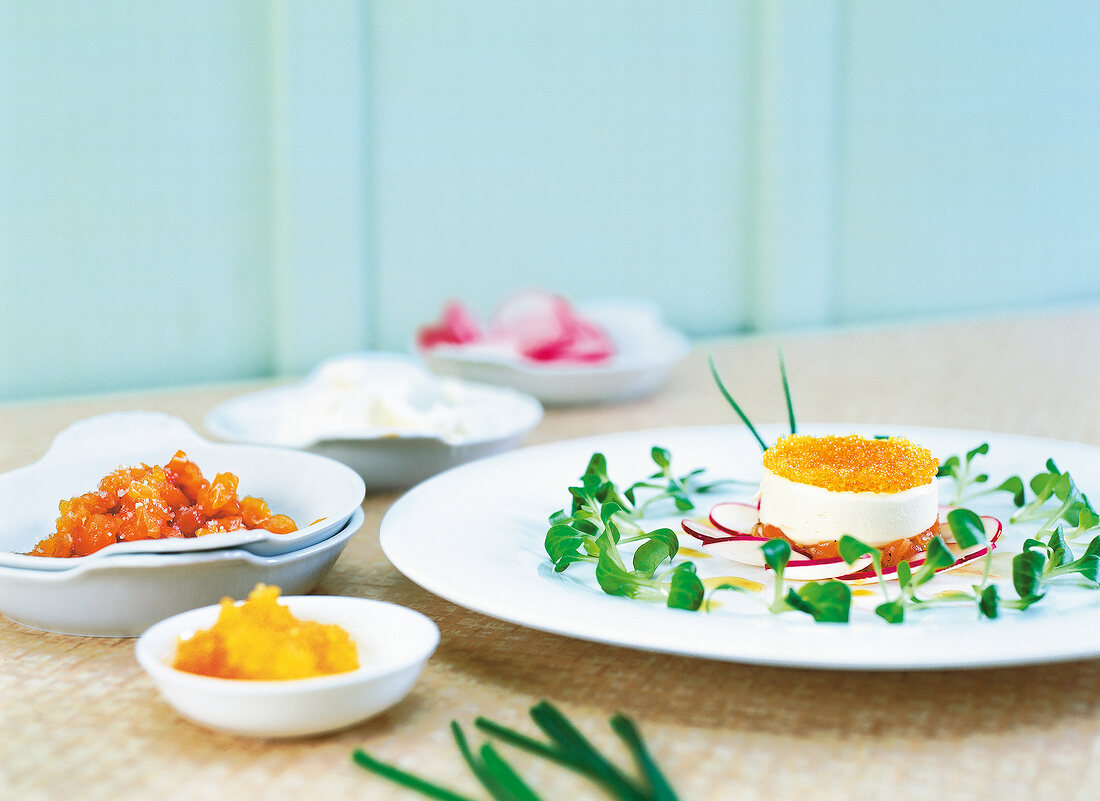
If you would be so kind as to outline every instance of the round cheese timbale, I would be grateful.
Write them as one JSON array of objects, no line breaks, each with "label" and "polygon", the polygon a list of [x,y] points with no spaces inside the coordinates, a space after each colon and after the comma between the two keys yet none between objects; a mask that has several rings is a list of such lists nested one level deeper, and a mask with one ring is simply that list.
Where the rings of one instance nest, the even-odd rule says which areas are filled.
[{"label": "round cheese timbale", "polygon": [[815,437],[794,434],[781,440],[764,454],[764,472],[760,486],[760,522],[780,529],[794,543],[808,546],[837,540],[846,533],[874,547],[921,534],[935,524],[938,518],[938,489],[934,478],[939,464],[927,450],[902,439],[869,439],[853,435],[846,437]]}]

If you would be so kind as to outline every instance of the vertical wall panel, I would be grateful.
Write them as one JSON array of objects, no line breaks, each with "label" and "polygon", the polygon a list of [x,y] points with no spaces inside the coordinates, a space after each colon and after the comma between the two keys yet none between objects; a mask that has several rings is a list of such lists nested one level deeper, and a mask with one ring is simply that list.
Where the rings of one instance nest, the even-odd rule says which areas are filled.
[{"label": "vertical wall panel", "polygon": [[269,364],[270,287],[265,273],[269,242],[265,29],[260,7],[250,3],[213,1],[176,4],[109,1],[99,3],[15,2],[0,4],[0,278],[3,325],[0,346],[0,398],[214,380],[262,373]]},{"label": "vertical wall panel", "polygon": [[1100,118],[1100,6],[1087,2],[971,2],[895,3],[859,2],[847,5],[842,169],[843,226],[842,315],[849,321],[974,311],[1100,296],[1100,149],[1096,148]]},{"label": "vertical wall panel", "polygon": [[370,270],[367,246],[369,224],[366,200],[369,191],[365,152],[369,145],[364,78],[366,15],[359,0],[276,0],[270,3],[272,135],[272,184],[273,288],[275,296],[274,368],[277,373],[303,373],[327,356],[368,345],[370,335]]},{"label": "vertical wall panel", "polygon": [[750,153],[754,166],[754,202],[749,213],[753,241],[751,325],[756,329],[770,330],[819,326],[835,322],[838,312],[836,290],[838,263],[839,140],[840,34],[840,4],[833,2],[802,3],[795,0],[781,0],[759,5],[756,33],[758,74],[754,114],[755,135]]},{"label": "vertical wall panel", "polygon": [[749,4],[636,2],[431,2],[427,0],[380,0],[374,4],[371,46],[372,75],[374,252],[379,284],[379,344],[404,348],[417,322],[434,317],[447,297],[462,297],[485,312],[508,291],[535,284],[574,296],[633,294],[658,300],[675,323],[697,334],[733,330],[747,322],[745,221],[752,173],[747,154],[752,78],[751,21]]}]

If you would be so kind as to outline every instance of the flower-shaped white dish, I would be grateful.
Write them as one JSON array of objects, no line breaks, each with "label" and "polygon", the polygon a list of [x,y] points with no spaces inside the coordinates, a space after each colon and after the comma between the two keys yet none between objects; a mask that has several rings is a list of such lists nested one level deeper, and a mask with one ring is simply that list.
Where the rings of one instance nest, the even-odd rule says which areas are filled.
[{"label": "flower-shaped white dish", "polygon": [[244,597],[258,582],[278,586],[289,594],[305,594],[317,586],[332,567],[352,535],[362,527],[365,513],[358,507],[342,529],[326,539],[290,553],[265,556],[238,549],[155,554],[123,554],[82,562],[75,568],[60,571],[36,570],[0,566],[0,613],[28,627],[64,634],[119,637],[136,636],[155,622],[182,611],[219,601],[223,596]]},{"label": "flower-shaped white dish", "polygon": [[603,300],[576,304],[579,312],[602,327],[615,345],[615,354],[605,361],[588,364],[561,364],[527,361],[507,350],[477,345],[438,345],[429,349],[418,349],[419,354],[433,371],[469,380],[512,387],[547,404],[562,405],[627,401],[653,393],[663,385],[671,371],[688,353],[691,344],[683,334],[663,323],[656,306],[632,300]]},{"label": "flower-shaped white dish", "polygon": [[[160,554],[238,548],[260,555],[273,555],[298,550],[328,538],[345,525],[366,494],[361,477],[338,461],[289,449],[210,443],[177,418],[154,412],[123,412],[89,418],[61,431],[40,461],[0,476],[0,508],[5,512],[0,524],[0,566],[39,570],[71,570],[88,561],[140,553]],[[274,513],[288,514],[301,528],[289,534],[275,534],[262,529],[234,531],[191,538],[169,538],[112,544],[90,556],[61,558],[26,555],[37,543],[55,531],[59,502],[94,490],[105,475],[123,466],[166,463],[178,449],[185,451],[208,479],[226,470],[240,477],[239,496],[252,495],[265,499]]]},{"label": "flower-shaped white dish", "polygon": [[338,460],[356,470],[372,489],[404,488],[458,464],[514,448],[542,418],[542,407],[534,398],[506,388],[438,378],[406,355],[366,352],[335,357],[322,363],[302,382],[237,397],[217,406],[206,416],[205,425],[212,434],[227,441],[299,448]]},{"label": "flower-shaped white dish", "polygon": [[297,618],[341,625],[358,645],[360,668],[347,673],[304,679],[276,681],[250,681],[215,678],[183,672],[171,667],[179,638],[210,627],[218,617],[220,606],[209,606],[180,614],[151,626],[136,642],[136,656],[167,702],[183,716],[203,726],[242,735],[272,738],[306,736],[349,727],[394,705],[408,693],[439,642],[439,630],[431,620],[417,611],[389,603],[359,598],[316,596],[280,598]]}]

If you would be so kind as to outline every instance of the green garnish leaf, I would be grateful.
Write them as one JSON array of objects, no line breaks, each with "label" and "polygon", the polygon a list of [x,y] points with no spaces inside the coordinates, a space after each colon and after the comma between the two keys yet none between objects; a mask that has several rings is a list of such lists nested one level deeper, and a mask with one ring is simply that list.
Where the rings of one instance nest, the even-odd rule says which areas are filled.
[{"label": "green garnish leaf", "polygon": [[986,544],[985,527],[979,515],[968,509],[957,508],[949,512],[947,516],[947,521],[953,537],[962,549],[968,549],[981,544]]},{"label": "green garnish leaf", "polygon": [[779,539],[771,539],[762,544],[761,547],[766,564],[774,571],[778,574],[784,570],[789,561],[791,553],[791,547],[786,541]]},{"label": "green garnish leaf", "polygon": [[1046,555],[1036,550],[1026,549],[1013,558],[1013,585],[1020,598],[1039,594],[1038,590],[1041,585],[1041,578],[1046,560]]},{"label": "green garnish leaf", "polygon": [[840,556],[850,566],[864,556],[870,556],[873,568],[884,596],[886,595],[886,586],[881,564],[881,550],[868,545],[849,535],[842,535],[838,543],[838,551]]},{"label": "green garnish leaf", "polygon": [[997,618],[999,610],[998,605],[999,599],[997,587],[994,583],[980,589],[979,611],[985,617],[991,619]]},{"label": "green garnish leaf", "polygon": [[966,457],[966,462],[968,463],[973,460],[974,457],[980,454],[984,455],[989,452],[989,447],[988,443],[982,443],[982,444],[967,452]]},{"label": "green garnish leaf", "polygon": [[900,587],[905,590],[910,586],[912,578],[911,568],[907,560],[900,560],[895,567]]},{"label": "green garnish leaf", "polygon": [[1020,507],[1024,505],[1025,489],[1022,479],[1018,476],[1011,476],[992,490],[993,492],[1002,491],[1006,491],[1012,493],[1013,497],[1013,502],[1016,507]]},{"label": "green garnish leaf", "polygon": [[684,562],[672,570],[667,603],[667,607],[696,611],[702,604],[705,594],[705,589],[702,581],[698,578],[694,564],[690,562]]},{"label": "green garnish leaf", "polygon": [[896,624],[902,623],[904,620],[905,600],[903,596],[893,601],[883,603],[877,606],[875,610],[875,614],[889,623]]},{"label": "green garnish leaf", "polygon": [[555,564],[554,572],[558,573],[563,572],[572,564],[579,562],[590,562],[595,561],[597,557],[593,555],[569,554],[564,554]]},{"label": "green garnish leaf", "polygon": [[600,586],[607,594],[620,596],[633,597],[638,594],[639,586],[638,577],[630,573],[623,565],[617,549],[606,539],[606,535],[602,535],[598,541],[599,551],[595,574],[596,579]]},{"label": "green garnish leaf", "polygon": [[679,545],[677,537],[671,529],[663,528],[644,535],[649,538],[635,551],[633,558],[633,566],[635,570],[650,577],[660,564],[667,559],[672,560],[677,553]]},{"label": "green garnish leaf", "polygon": [[568,524],[560,523],[549,527],[544,543],[545,549],[551,560],[556,564],[560,562],[566,557],[577,553],[585,537]]},{"label": "green garnish leaf", "polygon": [[812,581],[804,584],[797,592],[797,596],[805,605],[798,608],[811,614],[817,622],[831,622],[846,623],[849,619],[851,599],[851,591],[847,584],[833,580],[822,582]]}]

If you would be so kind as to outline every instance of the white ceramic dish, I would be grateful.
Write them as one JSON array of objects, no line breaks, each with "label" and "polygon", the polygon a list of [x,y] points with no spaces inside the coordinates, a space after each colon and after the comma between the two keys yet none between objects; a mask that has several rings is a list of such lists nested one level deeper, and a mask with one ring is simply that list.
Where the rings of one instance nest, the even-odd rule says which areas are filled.
[{"label": "white ceramic dish", "polygon": [[[514,448],[542,419],[542,407],[533,397],[505,388],[452,380],[442,381],[409,358],[400,354],[362,353],[336,357],[321,364],[302,382],[236,397],[212,409],[203,423],[212,434],[226,441],[296,447],[337,460],[355,469],[371,489],[405,488],[456,465]],[[381,398],[386,387],[407,390],[408,397]],[[340,379],[330,378],[333,370],[344,373]],[[371,408],[386,403],[381,413]]]},{"label": "white ceramic dish", "polygon": [[[5,513],[0,525],[0,566],[40,570],[72,570],[84,563],[124,554],[193,552],[238,547],[261,556],[298,550],[325,539],[344,526],[366,494],[361,477],[337,461],[294,450],[210,443],[177,418],[154,412],[125,412],[92,417],[61,431],[40,461],[0,476],[0,507]],[[274,513],[288,514],[302,528],[284,536],[261,530],[244,530],[193,538],[176,538],[112,544],[90,556],[66,558],[26,556],[36,543],[54,532],[59,502],[95,489],[106,474],[126,465],[167,463],[177,450],[184,450],[209,480],[222,471],[234,472],[240,480],[238,494],[258,496],[266,500]]]},{"label": "white ceramic dish", "polygon": [[633,301],[609,301],[578,303],[578,312],[601,325],[615,344],[618,353],[606,362],[590,365],[558,365],[527,362],[508,353],[466,346],[441,346],[419,352],[427,365],[435,372],[470,380],[512,387],[537,398],[544,403],[559,405],[617,402],[643,397],[654,392],[663,385],[671,371],[690,351],[690,343],[683,334],[662,323],[655,307]]},{"label": "white ceramic dish", "polygon": [[304,594],[315,588],[332,567],[352,535],[362,527],[365,513],[358,507],[343,528],[326,539],[292,552],[264,557],[239,548],[169,554],[125,554],[85,562],[72,569],[60,571],[32,570],[0,566],[0,613],[23,625],[52,632],[89,636],[136,636],[153,623],[185,610],[217,602],[223,597],[244,597],[258,582],[277,586],[288,594]]},{"label": "white ceramic dish", "polygon": [[[705,466],[708,478],[760,479],[760,451],[744,427],[724,426],[633,432],[528,448],[461,467],[414,488],[391,508],[381,525],[381,543],[386,556],[402,573],[425,588],[460,605],[519,624],[583,639],[650,650],[732,661],[816,668],[873,669],[928,669],[1023,664],[1100,656],[1100,591],[1061,584],[1024,613],[1005,609],[997,620],[982,620],[973,606],[938,607],[910,614],[903,625],[889,625],[872,614],[877,598],[854,598],[850,624],[818,624],[804,614],[769,615],[758,600],[735,592],[721,595],[722,607],[710,612],[689,612],[607,595],[598,588],[590,564],[578,564],[556,574],[543,548],[549,514],[569,504],[568,486],[575,485],[593,451],[605,453],[611,478],[624,486],[653,472],[649,449],[655,444],[670,449],[677,474]],[[931,449],[941,460],[988,442],[991,448],[981,465],[992,485],[1015,473],[1030,479],[1052,457],[1091,498],[1100,497],[1100,448],[1071,443],[980,432],[844,425],[803,427],[806,433],[901,434]],[[994,557],[1002,598],[1014,598],[1010,559],[1035,528],[1007,524]],[[771,580],[763,571],[702,554],[690,556],[702,577],[743,576],[767,585]],[[971,503],[973,510],[1007,520],[1014,507],[1005,492]],[[960,570],[937,577],[927,592],[973,585],[981,577]],[[705,496],[697,513],[704,516],[713,502],[751,498],[752,486],[733,494]],[[646,526],[679,528],[680,515],[646,520]],[[492,516],[472,500],[484,497],[485,487],[492,487]],[[768,442],[783,432],[779,428],[760,427]],[[681,547],[696,550],[698,543],[683,534]]]},{"label": "white ceramic dish", "polygon": [[171,667],[179,637],[213,625],[221,606],[209,606],[180,614],[151,626],[136,642],[136,656],[167,702],[183,716],[203,726],[243,735],[274,738],[312,735],[349,727],[394,705],[408,693],[440,640],[437,625],[419,612],[392,604],[359,598],[314,596],[281,598],[294,615],[302,619],[338,624],[348,631],[358,647],[361,668],[345,674],[287,681],[244,681],[206,677],[179,671]]}]

